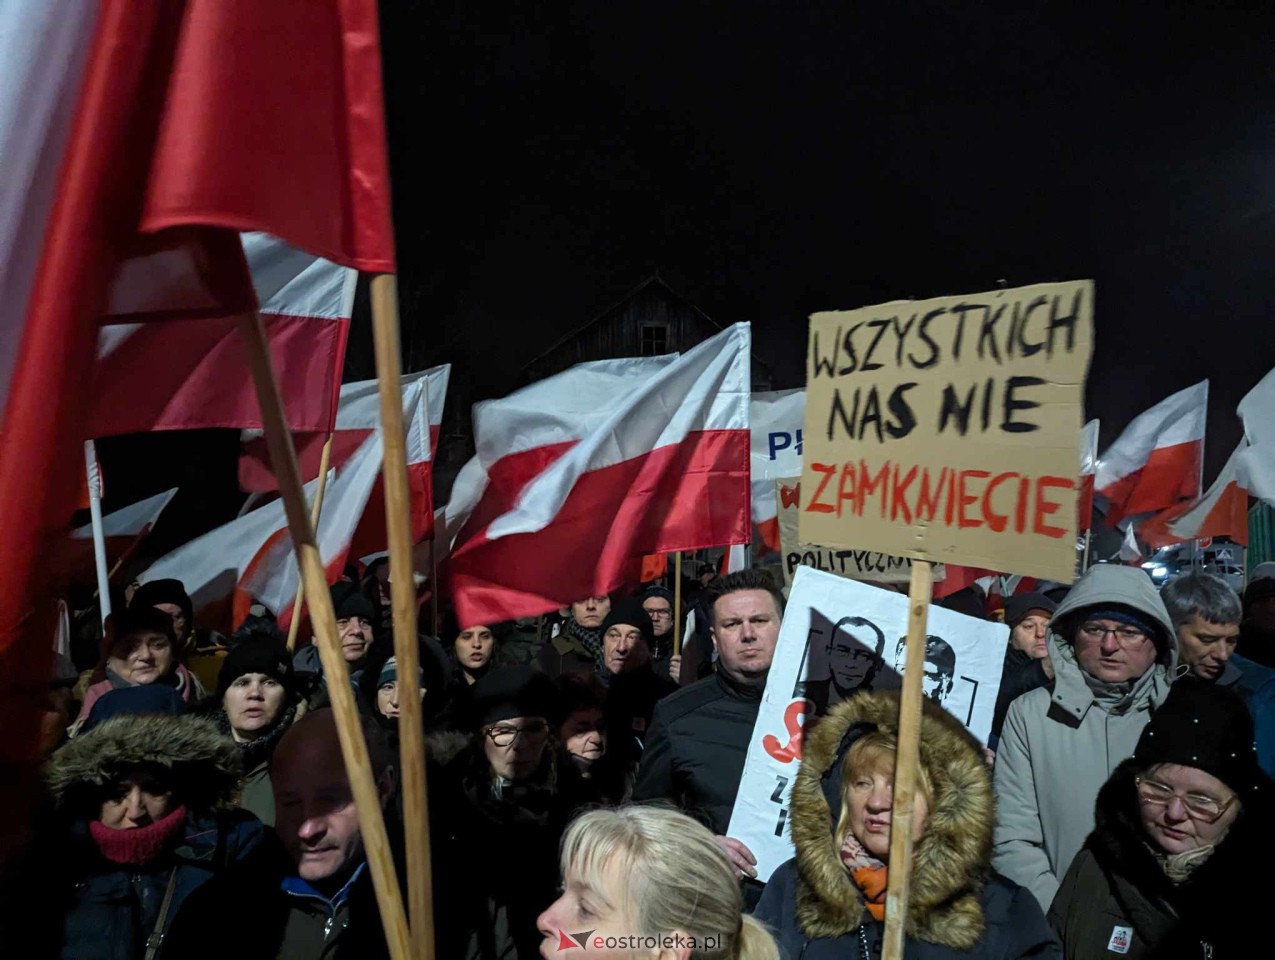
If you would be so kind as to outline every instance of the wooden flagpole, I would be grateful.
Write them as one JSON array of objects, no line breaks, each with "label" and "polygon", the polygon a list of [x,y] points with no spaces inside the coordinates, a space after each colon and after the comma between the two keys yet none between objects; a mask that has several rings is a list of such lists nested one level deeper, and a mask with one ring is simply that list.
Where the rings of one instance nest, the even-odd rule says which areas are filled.
[{"label": "wooden flagpole", "polygon": [[904,938],[911,878],[913,846],[912,821],[916,789],[919,783],[919,745],[923,696],[922,679],[924,670],[927,619],[932,587],[932,568],[929,561],[914,560],[909,591],[906,657],[902,682],[891,825],[889,871],[882,960],[903,960]]},{"label": "wooden flagpole", "polygon": [[383,464],[396,667],[400,680],[399,711],[400,757],[404,806],[403,812],[407,857],[409,924],[414,958],[434,959],[431,856],[421,697],[416,695],[415,685],[419,672],[419,651],[406,443],[401,385],[401,352],[396,280],[393,274],[380,274],[371,279],[371,306],[384,452]]},{"label": "wooden flagpole", "polygon": [[239,327],[245,341],[249,363],[262,413],[269,450],[304,583],[307,587],[312,622],[323,671],[331,680],[327,686],[335,717],[343,759],[354,800],[390,956],[396,960],[407,960],[411,956],[408,928],[367,745],[364,741],[351,683],[341,682],[348,670],[339,648],[334,611],[322,562],[310,524],[291,435],[289,431],[261,317],[255,311],[240,318]]},{"label": "wooden flagpole", "polygon": [[681,656],[682,635],[681,597],[682,579],[682,551],[676,551],[675,558],[673,618],[674,624],[674,635],[673,656]]},{"label": "wooden flagpole", "polygon": [[[325,493],[333,440],[333,434],[329,433],[322,449],[317,488],[310,515],[311,525],[316,534]],[[305,594],[305,582],[303,577],[299,582],[287,639],[287,648],[290,653],[294,651],[299,630]]]}]

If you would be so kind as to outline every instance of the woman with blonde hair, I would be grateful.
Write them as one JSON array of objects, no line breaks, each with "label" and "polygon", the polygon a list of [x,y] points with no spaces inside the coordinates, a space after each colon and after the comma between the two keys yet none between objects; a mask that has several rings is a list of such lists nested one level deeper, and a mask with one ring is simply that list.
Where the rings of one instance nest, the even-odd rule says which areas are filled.
[{"label": "woman with blonde hair", "polygon": [[684,814],[664,807],[630,805],[587,812],[573,821],[563,840],[561,854],[562,896],[537,919],[542,938],[541,955],[547,958],[573,946],[587,949],[587,956],[601,960],[644,957],[665,960],[778,960],[779,952],[773,938],[759,922],[742,914],[742,899],[734,868],[710,831]]},{"label": "woman with blonde hair", "polygon": [[[898,692],[859,694],[833,708],[803,744],[803,757],[792,792],[790,822],[797,856],[778,868],[770,879],[754,916],[776,929],[781,947],[794,958],[872,960],[880,956],[890,868],[889,857],[899,705]],[[905,931],[907,960],[1012,960],[1061,958],[1060,950],[1033,894],[994,873],[990,864],[995,811],[990,775],[977,741],[944,709],[926,700],[921,724],[919,781],[913,804],[914,851]]]}]

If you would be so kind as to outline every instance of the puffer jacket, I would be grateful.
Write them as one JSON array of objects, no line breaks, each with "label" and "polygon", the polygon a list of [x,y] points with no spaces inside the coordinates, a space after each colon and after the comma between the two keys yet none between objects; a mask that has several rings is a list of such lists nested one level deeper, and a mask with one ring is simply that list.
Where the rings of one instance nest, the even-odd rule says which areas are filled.
[{"label": "puffer jacket", "polygon": [[1170,883],[1153,855],[1141,823],[1134,778],[1139,769],[1134,761],[1122,764],[1099,793],[1096,809],[1096,828],[1067,872],[1048,915],[1063,944],[1065,960],[1103,960],[1121,952],[1130,960],[1236,960],[1257,955],[1267,935],[1269,894],[1263,884],[1240,881],[1257,864],[1269,863],[1275,855],[1275,846],[1270,827],[1271,797],[1249,802],[1210,857],[1179,884]]},{"label": "puffer jacket", "polygon": [[[995,811],[990,778],[978,744],[951,715],[927,701],[922,718],[920,760],[934,788],[934,802],[915,850],[907,917],[905,953],[908,960],[1059,958],[1060,951],[1042,912],[1029,892],[992,872],[990,858]],[[880,954],[883,925],[871,917],[842,862],[833,836],[841,811],[843,760],[854,741],[872,730],[897,733],[899,698],[896,692],[861,693],[834,707],[807,738],[791,799],[791,828],[797,856],[774,872],[753,915],[774,929],[787,960],[872,960]]]},{"label": "puffer jacket", "polygon": [[[999,813],[995,835],[994,865],[999,872],[1032,891],[1046,910],[1058,889],[1059,882],[1092,829],[1094,803],[1100,789],[1117,765],[1131,755],[1154,709],[1162,703],[1177,672],[1176,631],[1149,577],[1138,568],[1099,564],[1080,579],[1057,610],[1050,624],[1049,653],[1055,675],[1052,688],[1036,688],[1016,699],[1009,708],[996,753],[995,788]],[[1135,608],[1162,627],[1157,661],[1139,680],[1116,686],[1090,681],[1078,665],[1071,641],[1083,609],[1114,604]]]},{"label": "puffer jacket", "polygon": [[[162,935],[188,895],[219,873],[243,859],[263,840],[264,828],[254,816],[232,806],[240,771],[236,746],[209,721],[191,716],[127,716],[110,719],[62,747],[50,761],[44,778],[57,808],[29,853],[27,866],[6,884],[0,929],[0,956],[59,957],[77,960],[134,960],[143,956],[148,938],[158,927]],[[149,763],[170,769],[187,814],[183,832],[154,860],[142,866],[124,866],[106,860],[90,835],[88,805],[99,786],[110,782],[120,768]],[[161,923],[161,906],[170,882],[174,886],[170,906]]]}]

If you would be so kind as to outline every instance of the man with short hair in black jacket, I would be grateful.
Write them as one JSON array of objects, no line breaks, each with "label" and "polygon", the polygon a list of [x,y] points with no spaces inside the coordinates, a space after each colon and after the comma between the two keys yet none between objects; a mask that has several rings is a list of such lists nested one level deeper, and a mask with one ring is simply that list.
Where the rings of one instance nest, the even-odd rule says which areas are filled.
[{"label": "man with short hair in black jacket", "polygon": [[[725,577],[710,586],[711,639],[717,654],[717,673],[681,689],[657,704],[633,791],[633,800],[667,799],[705,823],[716,835],[741,877],[755,878],[755,857],[741,841],[725,836],[743,772],[749,739],[753,732],[782,621],[783,598],[764,571],[746,570]],[[750,883],[745,900],[752,905],[760,895],[761,884]]]}]

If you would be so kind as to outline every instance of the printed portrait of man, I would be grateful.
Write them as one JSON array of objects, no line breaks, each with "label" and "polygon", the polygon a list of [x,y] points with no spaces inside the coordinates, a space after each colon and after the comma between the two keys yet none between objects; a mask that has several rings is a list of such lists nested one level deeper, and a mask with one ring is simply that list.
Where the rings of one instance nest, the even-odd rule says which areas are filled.
[{"label": "printed portrait of man", "polygon": [[[924,675],[922,681],[924,695],[937,703],[942,704],[953,689],[954,679],[956,671],[956,657],[953,648],[944,640],[937,636],[931,635],[926,637]],[[899,638],[894,657],[894,669],[901,676],[904,670],[906,655],[906,637]]]},{"label": "printed portrait of man", "polygon": [[861,690],[871,691],[874,680],[882,666],[885,640],[883,632],[869,619],[857,617],[842,617],[835,625],[826,648],[829,675],[827,679],[809,681],[806,685],[806,696],[814,703],[817,715],[823,715],[827,710]]}]

